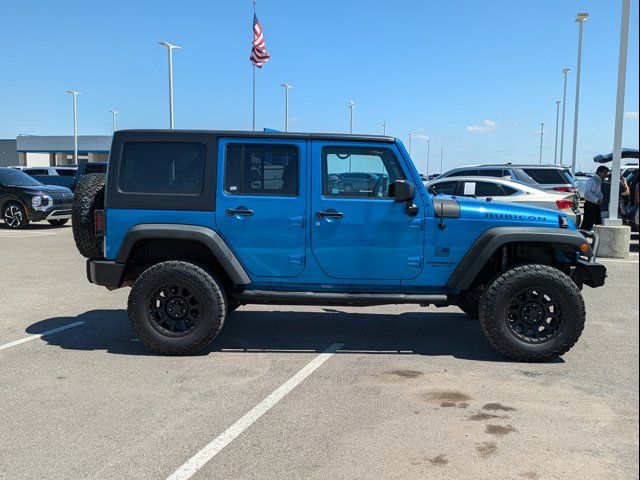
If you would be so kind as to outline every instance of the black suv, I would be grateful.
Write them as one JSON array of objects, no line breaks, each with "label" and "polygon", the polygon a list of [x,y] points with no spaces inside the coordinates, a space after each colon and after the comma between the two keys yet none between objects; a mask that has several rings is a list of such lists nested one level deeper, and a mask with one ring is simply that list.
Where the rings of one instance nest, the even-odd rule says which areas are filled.
[{"label": "black suv", "polygon": [[8,168],[0,168],[0,215],[9,228],[18,229],[26,227],[29,223],[46,220],[53,226],[61,226],[66,224],[70,218],[73,199],[73,193],[68,188],[43,184],[21,171]]}]

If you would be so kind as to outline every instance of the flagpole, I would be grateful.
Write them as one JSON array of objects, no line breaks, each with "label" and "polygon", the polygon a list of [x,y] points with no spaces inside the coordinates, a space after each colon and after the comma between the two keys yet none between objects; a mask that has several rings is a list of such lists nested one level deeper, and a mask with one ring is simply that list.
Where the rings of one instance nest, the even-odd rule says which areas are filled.
[{"label": "flagpole", "polygon": [[[252,130],[256,132],[256,67],[253,63],[253,111]],[[256,0],[253,0],[253,7],[254,19],[256,14]]]}]

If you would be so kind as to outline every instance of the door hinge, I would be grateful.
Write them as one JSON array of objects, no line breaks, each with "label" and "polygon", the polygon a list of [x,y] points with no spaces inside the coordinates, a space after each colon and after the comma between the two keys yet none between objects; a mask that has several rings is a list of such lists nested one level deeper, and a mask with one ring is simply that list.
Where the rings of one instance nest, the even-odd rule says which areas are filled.
[{"label": "door hinge", "polygon": [[409,221],[409,228],[418,229],[422,230],[423,224],[423,220],[420,218],[415,218]]},{"label": "door hinge", "polygon": [[419,256],[415,257],[408,257],[407,260],[407,265],[409,266],[416,267],[420,267],[422,266],[423,258],[422,256]]},{"label": "door hinge", "polygon": [[287,261],[291,264],[295,264],[304,265],[305,263],[305,254],[292,254],[294,255],[289,255],[289,261]]},{"label": "door hinge", "polygon": [[296,217],[291,217],[289,220],[289,225],[292,226],[300,226],[304,228],[305,224],[305,217],[303,216],[294,216]]}]

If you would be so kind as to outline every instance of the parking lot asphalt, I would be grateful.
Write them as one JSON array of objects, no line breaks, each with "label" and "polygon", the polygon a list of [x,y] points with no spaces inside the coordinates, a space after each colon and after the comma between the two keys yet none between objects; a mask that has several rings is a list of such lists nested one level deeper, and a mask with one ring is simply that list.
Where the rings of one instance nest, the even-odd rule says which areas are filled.
[{"label": "parking lot asphalt", "polygon": [[618,479],[638,478],[638,274],[637,235],[628,261],[603,261],[610,271],[606,287],[584,290],[589,319],[580,343],[560,360],[549,364],[524,364],[504,360],[487,342],[478,324],[453,307],[443,309],[400,306],[362,308],[278,307],[246,306],[231,315],[217,340],[201,355],[181,358],[156,356],[137,342],[126,317],[127,288],[111,292],[86,282],[84,262],[74,248],[70,227],[57,229],[37,225],[20,232],[0,228],[0,289],[3,301],[0,323],[0,402],[4,408],[0,425],[0,478],[27,479],[183,478],[206,479],[420,479],[424,478],[515,479]]}]

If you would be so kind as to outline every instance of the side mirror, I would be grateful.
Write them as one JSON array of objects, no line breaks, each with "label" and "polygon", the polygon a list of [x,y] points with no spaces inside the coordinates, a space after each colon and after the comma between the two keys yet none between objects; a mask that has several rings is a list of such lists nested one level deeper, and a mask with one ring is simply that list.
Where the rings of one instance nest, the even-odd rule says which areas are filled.
[{"label": "side mirror", "polygon": [[393,196],[396,202],[409,202],[415,198],[415,185],[411,182],[407,180],[396,180],[391,186]]}]

